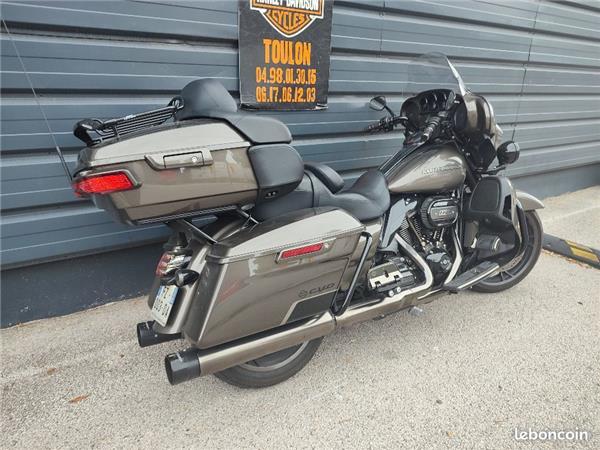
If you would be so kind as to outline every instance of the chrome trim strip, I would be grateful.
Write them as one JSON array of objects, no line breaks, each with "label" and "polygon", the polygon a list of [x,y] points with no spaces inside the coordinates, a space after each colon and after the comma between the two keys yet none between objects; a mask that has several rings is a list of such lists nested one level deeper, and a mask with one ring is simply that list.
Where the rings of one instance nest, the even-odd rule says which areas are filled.
[{"label": "chrome trim strip", "polygon": [[491,267],[485,271],[481,272],[476,278],[469,280],[456,288],[456,290],[460,291],[465,289],[476,284],[484,279],[488,277],[497,275],[500,271],[500,267],[497,263],[496,265]]}]

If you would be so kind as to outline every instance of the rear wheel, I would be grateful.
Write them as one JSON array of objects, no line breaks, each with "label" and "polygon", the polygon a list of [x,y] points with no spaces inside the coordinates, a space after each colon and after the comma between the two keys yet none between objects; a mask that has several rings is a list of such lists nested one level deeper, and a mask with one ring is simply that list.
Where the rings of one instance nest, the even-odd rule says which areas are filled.
[{"label": "rear wheel", "polygon": [[527,211],[525,214],[528,230],[529,239],[525,244],[524,250],[512,260],[501,268],[499,274],[473,286],[473,290],[479,292],[494,293],[506,290],[516,285],[525,278],[535,265],[539,257],[542,245],[543,229],[541,221],[538,215],[535,211]]},{"label": "rear wheel", "polygon": [[323,338],[318,338],[287,349],[282,350],[214,374],[220,379],[230,384],[243,388],[260,388],[274,385],[289,379],[302,369],[312,358],[318,349]]}]

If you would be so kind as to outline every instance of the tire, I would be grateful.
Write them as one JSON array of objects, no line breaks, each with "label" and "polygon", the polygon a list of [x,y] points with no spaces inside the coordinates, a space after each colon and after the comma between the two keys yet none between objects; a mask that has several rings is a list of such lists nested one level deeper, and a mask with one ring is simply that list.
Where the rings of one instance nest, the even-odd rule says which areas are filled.
[{"label": "tire", "polygon": [[323,339],[324,338],[318,338],[290,348],[276,352],[246,363],[222,371],[215,374],[216,377],[229,384],[242,388],[262,388],[274,385],[282,382],[292,377],[304,367],[312,358],[318,349]]},{"label": "tire", "polygon": [[499,274],[484,281],[472,287],[474,291],[486,293],[497,293],[508,289],[514,286],[523,280],[529,273],[535,265],[539,257],[541,251],[543,234],[543,227],[540,219],[538,215],[535,211],[526,211],[525,216],[528,228],[529,240],[526,244],[525,250],[504,266],[501,269]]}]

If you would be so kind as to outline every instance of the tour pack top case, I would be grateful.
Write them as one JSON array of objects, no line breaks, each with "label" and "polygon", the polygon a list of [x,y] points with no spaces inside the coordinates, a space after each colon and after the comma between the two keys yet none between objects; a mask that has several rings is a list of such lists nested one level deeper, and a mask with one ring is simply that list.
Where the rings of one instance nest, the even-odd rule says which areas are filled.
[{"label": "tour pack top case", "polygon": [[293,190],[301,181],[303,174],[303,163],[295,149],[289,145],[291,138],[288,128],[279,121],[238,111],[234,100],[220,84],[208,79],[189,83],[177,99],[180,106],[174,112],[175,122],[144,126],[144,115],[112,120],[118,123],[114,128],[129,126],[132,130],[137,119],[142,125],[132,132],[111,135],[109,139],[95,141],[87,138],[80,122],[75,133],[79,138],[83,134],[88,146],[80,152],[74,179],[75,190],[81,195],[91,196],[97,206],[110,212],[118,221],[131,224],[161,222],[242,207],[275,199]]}]

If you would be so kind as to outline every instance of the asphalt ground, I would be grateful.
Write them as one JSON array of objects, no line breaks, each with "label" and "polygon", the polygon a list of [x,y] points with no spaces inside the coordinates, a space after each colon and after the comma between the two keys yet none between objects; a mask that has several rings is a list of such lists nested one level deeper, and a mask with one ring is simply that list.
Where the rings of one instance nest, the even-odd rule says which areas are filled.
[{"label": "asphalt ground", "polygon": [[[150,317],[143,299],[127,300],[63,317],[33,322],[1,331],[2,357],[0,374],[2,387],[1,448],[258,448],[262,449],[301,448],[562,448],[568,446],[600,447],[600,271],[544,251],[535,269],[521,284],[504,293],[489,295],[470,292],[440,298],[424,307],[425,314],[417,317],[404,312],[337,332],[326,338],[314,359],[299,374],[282,384],[262,390],[244,390],[227,385],[211,375],[173,387],[167,383],[162,361],[164,356],[184,345],[174,341],[145,349],[137,347],[134,324]],[[549,233],[599,248],[600,189],[596,188],[547,200],[542,216]],[[588,431],[588,441],[524,441],[514,439],[515,430]]]}]

